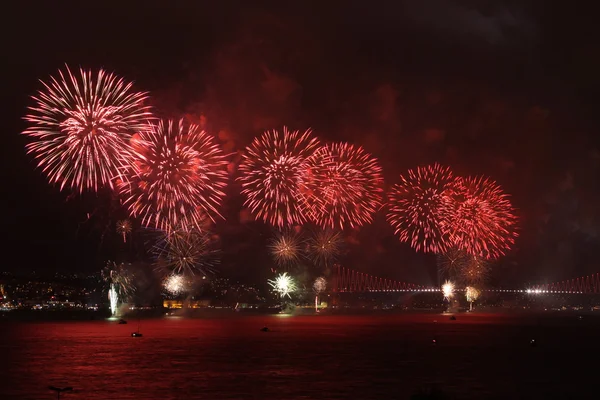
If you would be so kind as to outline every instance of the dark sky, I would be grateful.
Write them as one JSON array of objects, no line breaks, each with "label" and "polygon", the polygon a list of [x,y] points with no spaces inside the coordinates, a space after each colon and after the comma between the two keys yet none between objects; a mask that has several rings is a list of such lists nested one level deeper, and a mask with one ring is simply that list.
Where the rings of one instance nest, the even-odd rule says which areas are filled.
[{"label": "dark sky", "polygon": [[[151,91],[158,115],[198,122],[202,116],[227,150],[238,151],[264,130],[287,125],[298,130],[311,126],[322,139],[350,141],[362,145],[381,160],[387,184],[393,184],[407,168],[437,161],[451,166],[458,174],[491,176],[510,194],[520,217],[521,235],[513,252],[495,266],[495,280],[501,284],[550,281],[598,272],[599,176],[600,159],[597,102],[600,79],[600,51],[595,13],[584,2],[510,1],[341,1],[253,2],[248,1],[100,2],[93,3],[25,1],[13,4],[4,36],[4,65],[9,64],[3,85],[4,161],[5,269],[94,271],[108,259],[132,253],[116,239],[113,228],[99,241],[107,220],[102,216],[80,226],[86,215],[103,205],[96,215],[121,218],[119,210],[110,212],[104,195],[71,196],[49,185],[24,150],[23,117],[39,82],[64,65],[105,68],[135,81],[138,89]],[[351,232],[345,265],[391,278],[430,284],[435,258],[416,254],[397,241],[381,215],[361,232]],[[270,263],[263,250],[270,229],[255,223],[240,223],[241,200],[233,184],[225,208],[229,221],[216,226],[224,247],[223,273],[244,277],[263,275]]]}]

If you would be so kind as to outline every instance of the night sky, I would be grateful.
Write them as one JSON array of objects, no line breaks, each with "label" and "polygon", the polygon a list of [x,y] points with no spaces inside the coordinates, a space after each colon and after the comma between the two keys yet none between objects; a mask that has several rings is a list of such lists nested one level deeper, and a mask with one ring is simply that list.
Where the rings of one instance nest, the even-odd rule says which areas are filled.
[{"label": "night sky", "polygon": [[[596,15],[584,1],[572,4],[541,1],[328,1],[268,2],[233,1],[125,2],[15,2],[7,12],[8,24],[4,38],[4,118],[3,172],[5,221],[3,270],[96,271],[110,258],[133,257],[133,249],[124,249],[112,226],[100,241],[106,223],[122,217],[122,211],[106,208],[106,194],[75,196],[51,186],[24,149],[23,117],[41,79],[46,79],[66,63],[73,67],[105,68],[136,82],[136,89],[150,91],[158,116],[206,122],[209,131],[218,136],[226,151],[240,151],[261,131],[286,125],[297,130],[311,127],[324,140],[346,140],[363,146],[381,161],[388,186],[409,168],[437,161],[451,166],[458,174],[491,176],[511,195],[520,219],[520,236],[513,251],[495,265],[494,282],[504,285],[560,280],[598,272],[600,181],[599,115],[600,55]],[[433,284],[435,257],[421,255],[397,241],[381,213],[373,224],[358,232],[347,232],[349,245],[342,264],[362,271],[423,284]],[[216,225],[224,250],[222,273],[244,279],[265,275],[271,263],[264,249],[271,230],[262,224],[245,222],[238,185],[231,183],[224,211],[229,220]],[[99,206],[98,218],[82,223]]]}]

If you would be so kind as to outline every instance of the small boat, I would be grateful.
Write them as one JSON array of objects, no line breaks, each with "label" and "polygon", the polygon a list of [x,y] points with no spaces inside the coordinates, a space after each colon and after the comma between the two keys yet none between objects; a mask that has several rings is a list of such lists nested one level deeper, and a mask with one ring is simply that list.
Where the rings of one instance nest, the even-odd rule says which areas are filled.
[{"label": "small boat", "polygon": [[140,322],[138,319],[138,328],[136,332],[132,332],[131,337],[140,337],[144,336],[140,333]]},{"label": "small boat", "polygon": [[123,319],[120,319],[118,322],[118,324],[127,324],[127,321]]},{"label": "small boat", "polygon": [[73,387],[68,387],[60,388],[53,386],[49,386],[48,388],[53,391],[57,392],[57,398],[60,399],[60,394],[64,392],[69,392],[73,391]]}]

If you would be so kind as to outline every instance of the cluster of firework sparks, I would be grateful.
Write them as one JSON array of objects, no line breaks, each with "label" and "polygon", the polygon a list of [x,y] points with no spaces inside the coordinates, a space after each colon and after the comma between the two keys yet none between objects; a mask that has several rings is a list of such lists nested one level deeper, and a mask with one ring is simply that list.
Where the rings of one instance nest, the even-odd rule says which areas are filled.
[{"label": "cluster of firework sparks", "polygon": [[118,264],[114,262],[108,262],[106,266],[102,271],[102,277],[108,286],[108,296],[111,314],[116,315],[119,303],[120,302],[126,302],[135,291],[135,287],[133,284],[133,277],[125,264]]},{"label": "cluster of firework sparks", "polygon": [[[494,181],[481,177],[458,177],[447,167],[435,164],[410,170],[389,191],[385,201],[383,175],[378,160],[359,146],[347,143],[323,143],[310,131],[288,131],[266,131],[248,146],[242,156],[238,176],[246,206],[255,218],[282,230],[309,222],[323,230],[307,244],[292,234],[280,234],[271,245],[271,251],[279,265],[294,263],[307,248],[318,263],[327,263],[340,246],[339,230],[358,228],[371,222],[375,213],[387,204],[387,219],[398,237],[418,251],[437,253],[448,272],[458,266],[466,283],[475,283],[485,277],[487,263],[505,254],[515,244],[517,219],[508,197]],[[222,217],[220,210],[229,178],[227,156],[215,138],[196,125],[178,121],[156,119],[148,105],[149,94],[134,90],[132,83],[102,70],[96,73],[80,69],[78,74],[67,67],[42,85],[25,119],[30,126],[22,133],[33,140],[26,146],[50,182],[79,193],[107,188],[119,198],[131,217],[144,226],[165,232],[164,244],[156,253],[168,280],[196,271],[209,272],[214,265],[206,221],[215,221]],[[125,219],[118,222],[116,228],[125,243],[132,230],[132,221]],[[179,286],[169,280],[168,287]]]},{"label": "cluster of firework sparks", "polygon": [[278,232],[269,244],[270,251],[277,265],[284,268],[294,266],[304,259],[311,261],[318,266],[325,267],[330,266],[336,261],[342,250],[343,244],[343,238],[340,231],[329,229],[315,231],[307,238],[303,237],[300,233],[293,231]]}]

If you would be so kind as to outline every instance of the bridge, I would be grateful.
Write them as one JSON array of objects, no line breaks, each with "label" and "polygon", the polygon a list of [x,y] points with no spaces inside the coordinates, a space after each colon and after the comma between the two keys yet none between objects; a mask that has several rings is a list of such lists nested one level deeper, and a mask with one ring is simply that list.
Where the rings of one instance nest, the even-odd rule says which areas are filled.
[{"label": "bridge", "polygon": [[[337,265],[334,268],[334,273],[331,282],[331,288],[332,292],[337,293],[352,292],[356,293],[365,292],[439,292],[442,290],[438,287],[431,287],[410,283],[392,280],[378,277]],[[600,273],[590,275],[576,278],[564,281],[546,284],[536,285],[530,287],[518,289],[483,289],[484,292],[518,293],[535,294],[600,294]]]}]

